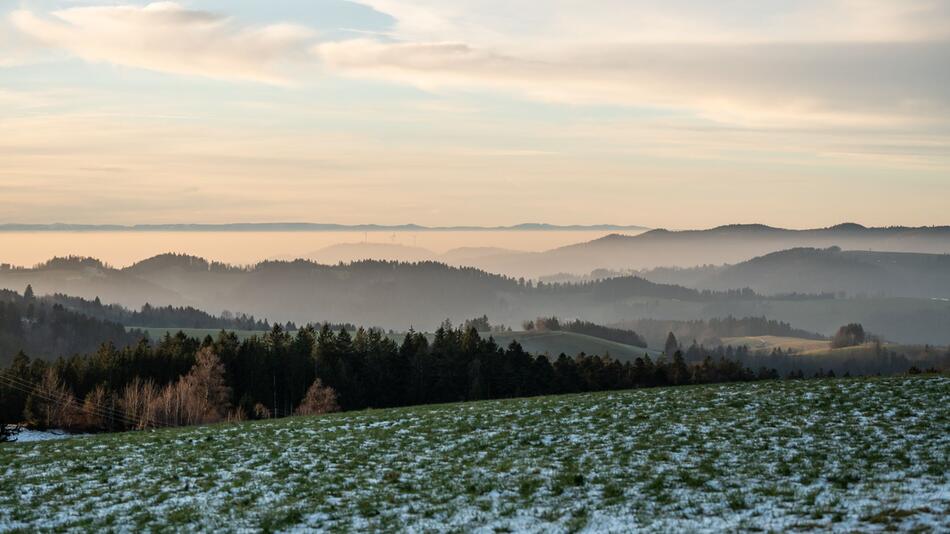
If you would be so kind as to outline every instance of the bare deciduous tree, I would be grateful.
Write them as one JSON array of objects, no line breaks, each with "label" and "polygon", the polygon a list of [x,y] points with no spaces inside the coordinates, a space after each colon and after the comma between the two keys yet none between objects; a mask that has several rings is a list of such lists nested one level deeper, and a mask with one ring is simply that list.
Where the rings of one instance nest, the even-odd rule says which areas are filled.
[{"label": "bare deciduous tree", "polygon": [[65,428],[69,426],[75,421],[78,411],[73,394],[66,386],[53,368],[48,368],[26,401],[25,416],[32,426],[39,428]]},{"label": "bare deciduous tree", "polygon": [[196,356],[196,363],[189,372],[176,383],[169,384],[150,399],[151,416],[156,423],[172,426],[215,423],[225,420],[241,420],[244,416],[243,412],[239,413],[231,410],[230,401],[231,391],[225,381],[225,367],[209,346],[200,350]]},{"label": "bare deciduous tree", "polygon": [[312,415],[336,412],[341,409],[337,401],[337,393],[333,388],[323,385],[322,381],[318,378],[309,388],[303,400],[295,412],[299,415]]},{"label": "bare deciduous tree", "polygon": [[114,398],[104,385],[100,384],[87,394],[83,402],[81,409],[81,415],[82,419],[81,424],[84,430],[95,430],[99,431],[109,429],[115,421],[115,413]]},{"label": "bare deciduous tree", "polygon": [[153,414],[153,410],[155,406],[155,401],[159,396],[159,391],[154,382],[150,380],[143,381],[136,376],[123,390],[119,404],[127,419],[131,419],[128,423],[138,429],[144,429],[155,425]]},{"label": "bare deciduous tree", "polygon": [[230,408],[231,389],[226,382],[224,366],[211,347],[204,347],[196,355],[196,362],[192,369],[180,382],[179,386],[184,389],[183,396],[187,399],[185,403],[185,424],[204,424],[222,421],[227,415]]}]

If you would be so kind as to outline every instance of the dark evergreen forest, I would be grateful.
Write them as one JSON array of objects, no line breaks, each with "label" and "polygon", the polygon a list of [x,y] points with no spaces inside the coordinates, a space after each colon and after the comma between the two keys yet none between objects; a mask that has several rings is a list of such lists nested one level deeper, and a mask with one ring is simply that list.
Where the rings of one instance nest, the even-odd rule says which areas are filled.
[{"label": "dark evergreen forest", "polygon": [[[221,418],[248,418],[290,415],[297,412],[318,379],[322,387],[331,389],[340,408],[346,410],[655,386],[777,378],[775,370],[752,371],[735,361],[711,359],[689,366],[680,352],[654,362],[647,356],[623,364],[607,356],[587,355],[549,357],[527,354],[516,341],[503,348],[491,338],[482,338],[474,328],[466,330],[445,325],[436,331],[431,343],[423,333],[409,332],[399,344],[376,329],[334,332],[327,326],[302,328],[292,335],[276,324],[267,335],[240,340],[232,333],[221,332],[217,338],[194,339],[181,334],[166,337],[153,344],[145,340],[123,349],[109,343],[90,354],[65,357],[50,363],[20,353],[2,375],[0,391],[4,421],[23,420],[39,428],[56,423],[94,431],[149,426],[150,416],[140,417],[139,405],[146,399],[161,396],[155,392],[195,374],[197,354],[211,354],[220,365],[221,376],[202,378],[227,389],[226,404],[214,408]],[[51,408],[59,401],[76,406],[73,416],[53,421],[48,414],[71,410]],[[82,406],[99,415],[92,425],[82,414]]]}]

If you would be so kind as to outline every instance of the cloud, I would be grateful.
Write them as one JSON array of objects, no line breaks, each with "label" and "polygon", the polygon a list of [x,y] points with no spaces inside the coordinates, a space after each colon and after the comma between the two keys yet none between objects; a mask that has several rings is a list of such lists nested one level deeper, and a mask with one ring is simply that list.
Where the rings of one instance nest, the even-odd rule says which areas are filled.
[{"label": "cloud", "polygon": [[397,21],[394,33],[398,38],[409,41],[461,41],[480,46],[530,42],[537,43],[672,42],[716,42],[720,43],[779,42],[907,41],[950,39],[950,5],[942,0],[775,0],[709,2],[700,0],[591,0],[583,3],[573,0],[549,0],[541,4],[533,0],[359,0],[364,4],[394,17]]},{"label": "cloud", "polygon": [[669,109],[731,124],[754,126],[834,126],[893,127],[947,121],[950,104],[950,76],[944,66],[950,63],[950,3],[932,0],[762,0],[753,3],[670,0],[660,3],[647,0],[550,0],[541,6],[532,0],[360,0],[397,20],[389,41],[364,39],[318,44],[312,50],[332,70],[343,75],[391,81],[438,92],[484,90],[506,91],[545,101],[575,104],[600,104]]},{"label": "cloud", "polygon": [[279,84],[288,83],[288,78],[280,74],[278,66],[285,61],[303,58],[306,44],[314,37],[312,30],[292,24],[276,24],[257,27],[240,27],[231,19],[213,13],[188,9],[174,2],[156,2],[141,6],[128,5],[76,7],[55,11],[48,17],[39,16],[32,11],[18,10],[10,14],[10,21],[18,30],[47,46],[62,49],[87,61],[110,63],[184,75]]},{"label": "cloud", "polygon": [[329,68],[348,75],[407,83],[431,91],[490,89],[516,91],[534,99],[579,104],[617,104],[646,108],[653,107],[689,111],[709,119],[757,126],[827,124],[862,126],[899,126],[908,121],[927,121],[947,114],[950,104],[950,74],[940,66],[950,64],[950,48],[941,43],[816,43],[735,45],[641,44],[570,48],[530,58],[499,54],[460,43],[382,43],[368,39],[315,45],[314,52]]}]

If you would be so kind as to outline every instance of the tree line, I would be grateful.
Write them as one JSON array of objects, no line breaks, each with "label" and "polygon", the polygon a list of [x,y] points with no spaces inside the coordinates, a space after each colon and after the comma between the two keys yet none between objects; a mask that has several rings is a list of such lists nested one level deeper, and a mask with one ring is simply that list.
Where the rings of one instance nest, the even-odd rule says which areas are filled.
[{"label": "tree line", "polygon": [[130,333],[120,324],[104,321],[67,309],[61,305],[35,296],[28,286],[23,297],[14,291],[0,290],[0,365],[8,364],[12,355],[21,350],[38,357],[51,358],[66,354],[93,352],[104,340],[112,340],[117,346],[126,346],[136,343],[141,337],[142,333]]},{"label": "tree line", "polygon": [[265,335],[239,340],[235,334],[222,331],[216,338],[194,339],[181,333],[123,348],[108,343],[92,354],[63,357],[51,363],[19,353],[0,375],[0,416],[5,424],[22,421],[35,428],[53,427],[86,431],[103,431],[288,416],[293,414],[451,402],[660,386],[776,378],[775,370],[752,370],[733,360],[709,358],[689,365],[681,352],[654,360],[647,356],[623,363],[606,355],[548,356],[529,354],[516,342],[500,348],[491,337],[483,338],[475,328],[454,328],[447,322],[432,335],[409,331],[399,343],[378,329],[332,330],[327,326],[306,326],[291,334],[277,324]]},{"label": "tree line", "polygon": [[[838,352],[832,350],[810,354],[776,348],[769,351],[753,351],[747,346],[718,346],[710,349],[694,341],[688,346],[681,345],[674,334],[670,331],[664,349],[667,354],[679,350],[688,364],[694,364],[708,359],[734,361],[747,368],[758,369],[773,369],[784,378],[802,378],[807,377],[889,375],[907,373],[914,369],[933,371],[950,369],[950,347],[918,346],[901,346],[899,352],[883,344],[878,340],[852,351]],[[864,332],[860,325],[853,324],[840,328],[844,332]]]},{"label": "tree line", "polygon": [[679,339],[714,345],[719,344],[721,338],[733,337],[764,336],[794,337],[798,338],[819,340],[826,339],[819,334],[791,326],[789,323],[761,317],[744,317],[738,318],[730,315],[725,317],[695,320],[676,320],[642,319],[624,322],[621,327],[634,330],[648,342],[650,346],[663,346],[668,333],[672,332]]},{"label": "tree line", "polygon": [[608,327],[577,319],[570,321],[562,321],[556,317],[540,317],[534,320],[525,321],[522,326],[525,331],[562,331],[578,333],[646,349],[647,345],[645,340],[633,330]]},{"label": "tree line", "polygon": [[98,319],[128,326],[162,328],[224,329],[231,330],[269,330],[271,325],[266,319],[258,319],[251,315],[225,311],[219,317],[193,307],[153,306],[148,303],[144,304],[140,310],[132,310],[117,304],[103,304],[98,297],[90,300],[57,293],[50,296],[40,297],[41,301],[60,305],[67,309]]}]

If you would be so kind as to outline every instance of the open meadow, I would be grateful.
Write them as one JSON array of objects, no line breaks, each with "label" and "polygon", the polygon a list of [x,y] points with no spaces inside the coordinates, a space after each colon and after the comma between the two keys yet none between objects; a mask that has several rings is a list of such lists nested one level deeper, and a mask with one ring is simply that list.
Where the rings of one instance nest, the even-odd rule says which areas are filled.
[{"label": "open meadow", "polygon": [[641,390],[369,411],[269,421],[72,438],[54,442],[11,444],[0,446],[0,530],[132,530],[169,528],[207,531],[268,530],[555,531],[597,530],[712,531],[730,529],[866,531],[892,528],[945,532],[950,526],[950,381],[942,376],[867,379],[783,381]]},{"label": "open meadow", "polygon": [[747,346],[751,352],[766,352],[778,349],[799,353],[805,351],[826,351],[830,350],[828,340],[818,340],[790,337],[765,335],[761,336],[726,337],[721,339],[721,344],[725,346]]}]

